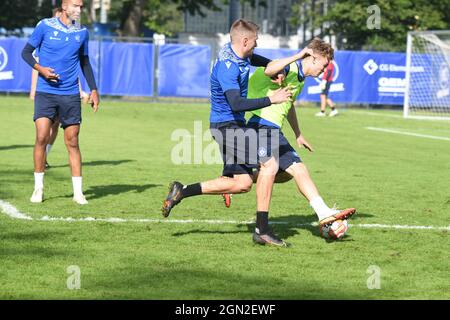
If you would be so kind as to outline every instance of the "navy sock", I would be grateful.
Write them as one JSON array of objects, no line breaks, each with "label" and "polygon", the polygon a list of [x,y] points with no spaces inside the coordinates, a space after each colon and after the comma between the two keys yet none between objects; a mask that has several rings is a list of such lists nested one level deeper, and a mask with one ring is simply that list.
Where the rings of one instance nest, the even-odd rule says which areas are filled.
[{"label": "navy sock", "polygon": [[256,216],[256,228],[260,231],[257,233],[262,234],[264,234],[268,232],[269,228],[268,223],[268,212],[261,211],[257,211]]},{"label": "navy sock", "polygon": [[184,186],[181,192],[183,198],[199,195],[203,194],[202,193],[201,185],[200,183],[197,183],[193,184]]}]

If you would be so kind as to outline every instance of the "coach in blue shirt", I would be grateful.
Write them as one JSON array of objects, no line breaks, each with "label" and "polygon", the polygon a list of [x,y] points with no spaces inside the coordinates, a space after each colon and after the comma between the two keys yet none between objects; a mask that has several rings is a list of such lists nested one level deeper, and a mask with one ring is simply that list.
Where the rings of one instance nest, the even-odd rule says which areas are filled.
[{"label": "coach in blue shirt", "polygon": [[[83,0],[62,0],[62,17],[41,20],[37,25],[22,53],[23,59],[33,68],[39,72],[39,76],[36,89],[34,119],[36,130],[36,140],[34,150],[34,166],[35,186],[30,202],[39,203],[43,201],[43,180],[45,169],[45,150],[49,137],[50,128],[55,118],[59,116],[61,126],[64,130],[64,139],[69,155],[69,161],[71,169],[74,194],[73,199],[77,204],[88,204],[82,192],[81,155],[78,143],[78,138],[81,121],[81,103],[78,82],[80,66],[91,90],[91,99],[94,112],[98,111],[99,97],[88,55],[88,45],[89,37],[88,30],[79,23]],[[39,51],[39,63],[33,58],[32,53],[37,47]]]}]

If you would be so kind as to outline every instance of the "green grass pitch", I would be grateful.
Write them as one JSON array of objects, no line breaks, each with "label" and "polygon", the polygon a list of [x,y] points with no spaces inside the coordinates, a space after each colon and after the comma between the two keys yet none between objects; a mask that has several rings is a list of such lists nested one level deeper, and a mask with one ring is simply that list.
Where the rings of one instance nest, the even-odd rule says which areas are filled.
[{"label": "green grass pitch", "polygon": [[[4,212],[0,214],[0,299],[450,299],[450,239],[446,227],[450,225],[450,126],[449,122],[404,120],[399,112],[389,111],[342,110],[336,118],[315,118],[313,108],[297,108],[303,133],[315,149],[314,153],[298,150],[322,196],[329,205],[336,203],[341,208],[355,206],[358,210],[345,239],[327,243],[311,223],[316,221],[315,215],[292,181],[275,186],[269,216],[277,233],[293,245],[290,249],[281,249],[254,245],[250,239],[254,225],[234,223],[166,223],[162,222],[42,221],[42,217],[84,218],[161,219],[160,208],[170,180],[192,183],[217,177],[221,172],[221,164],[174,165],[171,160],[171,151],[178,142],[170,140],[173,130],[183,128],[194,134],[194,121],[202,121],[204,131],[208,129],[209,106],[205,104],[147,103],[103,101],[99,112],[94,115],[88,106],[83,106],[83,121],[80,142],[83,158],[83,188],[89,202],[87,206],[78,206],[71,202],[72,189],[67,156],[61,131],[48,159],[51,166],[45,176],[45,202],[33,205],[29,200],[33,187],[32,151],[34,142],[33,105],[27,98],[2,96],[0,100],[0,198],[34,220],[13,219]],[[168,220],[207,220],[248,221],[255,218],[255,188],[247,194],[234,196],[231,208],[226,209],[220,196],[205,196],[186,199],[174,209]],[[67,267],[77,265],[80,271],[80,290],[69,290]],[[442,229],[398,229],[387,227],[369,228],[362,225],[381,224],[389,226],[434,226]],[[367,126],[421,135],[415,136],[368,130]],[[378,274],[380,282],[376,289],[367,285]],[[292,131],[286,126],[287,137],[293,142]],[[372,275],[374,265],[380,272]],[[422,136],[445,138],[440,140]]]}]

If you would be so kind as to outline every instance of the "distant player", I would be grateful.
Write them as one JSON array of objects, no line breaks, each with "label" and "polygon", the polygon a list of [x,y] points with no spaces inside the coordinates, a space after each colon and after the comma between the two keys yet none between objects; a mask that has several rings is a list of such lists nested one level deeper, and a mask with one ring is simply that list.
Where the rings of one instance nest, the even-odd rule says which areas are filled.
[{"label": "distant player", "polygon": [[[73,201],[79,204],[84,204],[88,203],[82,192],[81,157],[78,141],[81,120],[81,104],[78,79],[80,66],[91,90],[92,107],[96,113],[99,103],[99,98],[95,81],[89,60],[88,51],[89,34],[87,29],[80,25],[79,21],[83,4],[83,0],[62,0],[62,16],[39,21],[22,53],[22,57],[31,67],[39,72],[39,76],[36,89],[34,119],[36,130],[36,138],[34,150],[34,167],[35,185],[30,201],[34,203],[42,203],[44,191],[45,151],[50,135],[50,129],[57,116],[64,131],[64,139],[68,151],[74,192]],[[39,63],[34,59],[32,52],[39,47]]]},{"label": "distant player", "polygon": [[[277,151],[279,168],[277,175],[280,179],[283,174],[288,174],[294,178],[299,190],[306,198],[318,216],[320,225],[330,224],[338,219],[347,219],[357,211],[353,207],[340,211],[328,207],[320,196],[316,187],[309,174],[307,169],[294,149],[287,140],[281,130],[285,119],[287,119],[296,136],[296,142],[300,148],[304,147],[312,153],[313,149],[304,137],[299,128],[294,105],[291,101],[278,104],[273,104],[267,108],[251,111],[252,116],[246,124],[259,132],[265,132],[269,135],[278,134],[280,143],[276,146],[277,150],[269,150],[273,153]],[[307,47],[294,56],[270,62],[266,68],[257,68],[249,80],[248,98],[254,98],[270,94],[281,87],[289,87],[293,93],[292,100],[293,102],[303,89],[305,78],[309,76],[315,77],[320,74],[333,58],[333,50],[330,45],[315,37]],[[224,195],[225,203],[229,205],[230,198]],[[267,157],[271,156],[268,151]],[[272,181],[276,178],[274,174]]]},{"label": "distant player", "polygon": [[338,111],[335,107],[334,103],[329,97],[329,92],[331,85],[333,81],[334,69],[335,69],[334,65],[331,61],[326,68],[323,73],[322,80],[320,84],[321,92],[320,96],[321,102],[321,108],[320,112],[316,113],[316,116],[322,117],[326,116],[326,105],[330,106],[331,110],[329,116],[332,117],[338,115]]}]

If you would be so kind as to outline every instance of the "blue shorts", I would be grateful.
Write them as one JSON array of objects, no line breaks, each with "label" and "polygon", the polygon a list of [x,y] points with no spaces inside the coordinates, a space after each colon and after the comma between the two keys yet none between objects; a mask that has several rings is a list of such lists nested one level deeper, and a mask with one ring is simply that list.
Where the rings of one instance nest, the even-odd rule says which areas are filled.
[{"label": "blue shorts", "polygon": [[284,171],[293,164],[302,162],[299,156],[293,147],[289,143],[279,128],[260,124],[255,122],[250,122],[246,125],[258,132],[258,161],[264,163],[274,156],[279,164],[279,169]]},{"label": "blue shorts", "polygon": [[[258,160],[256,154],[256,141],[252,141],[252,138],[244,136],[248,130],[244,122],[234,121],[228,121],[230,122],[210,123],[211,134],[215,141],[219,144],[219,147],[224,165],[222,176],[226,176],[231,177],[236,174],[246,174],[253,175],[253,170],[258,167]],[[253,145],[255,146],[254,151],[251,151]]]},{"label": "blue shorts", "polygon": [[81,100],[79,94],[69,95],[59,95],[40,92],[36,92],[34,103],[34,114],[33,121],[44,117],[54,121],[58,118],[61,124],[61,128],[65,128],[72,125],[77,125],[81,123]]}]

